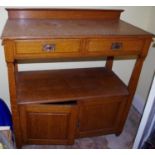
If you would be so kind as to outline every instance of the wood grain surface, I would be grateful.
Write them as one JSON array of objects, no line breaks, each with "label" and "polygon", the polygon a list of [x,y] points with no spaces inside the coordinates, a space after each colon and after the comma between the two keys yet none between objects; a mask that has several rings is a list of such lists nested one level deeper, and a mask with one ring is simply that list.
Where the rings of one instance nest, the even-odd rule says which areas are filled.
[{"label": "wood grain surface", "polygon": [[101,97],[119,96],[128,95],[128,91],[126,86],[123,83],[113,72],[108,70],[104,68],[90,68],[86,69],[74,69],[64,70],[42,71],[19,72],[18,71],[17,78],[18,83],[17,85],[18,103],[22,104],[27,103],[39,103],[58,102],[67,100],[74,100],[90,98],[97,97]]},{"label": "wood grain surface", "polygon": [[25,9],[23,8],[17,9],[9,8],[8,10],[7,8],[9,19],[104,19],[109,20],[116,19],[116,20],[120,18],[120,15],[123,10],[101,9],[60,9],[60,8],[55,9],[45,8],[47,9],[35,8],[36,9],[30,8]]},{"label": "wood grain surface", "polygon": [[43,19],[45,20],[31,19],[33,20],[27,19],[9,19],[7,22],[2,35],[2,39],[36,39],[41,38],[39,39],[48,38],[71,38],[69,37],[76,38],[99,37],[105,37],[103,36],[110,37],[130,36],[145,37],[150,36],[151,34],[140,29],[123,21],[119,20],[108,20],[110,21],[104,20],[49,20]]}]

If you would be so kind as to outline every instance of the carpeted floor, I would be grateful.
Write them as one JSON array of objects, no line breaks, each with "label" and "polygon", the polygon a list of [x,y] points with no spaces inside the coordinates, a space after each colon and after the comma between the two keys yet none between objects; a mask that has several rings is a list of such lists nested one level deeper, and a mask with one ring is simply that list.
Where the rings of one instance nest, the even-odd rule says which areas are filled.
[{"label": "carpeted floor", "polygon": [[139,125],[140,119],[140,114],[134,109],[136,108],[131,107],[128,118],[125,125],[124,129],[121,135],[119,136],[111,135],[107,135],[95,137],[87,138],[76,139],[74,145],[27,145],[23,146],[23,149],[127,149],[132,148],[132,147],[137,130]]}]

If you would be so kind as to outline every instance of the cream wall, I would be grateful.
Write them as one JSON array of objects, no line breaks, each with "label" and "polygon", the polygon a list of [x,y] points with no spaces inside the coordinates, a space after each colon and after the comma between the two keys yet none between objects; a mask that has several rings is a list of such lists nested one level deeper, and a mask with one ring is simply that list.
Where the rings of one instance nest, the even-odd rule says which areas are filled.
[{"label": "cream wall", "polygon": [[[124,9],[125,11],[120,18],[132,24],[140,27],[146,30],[151,32],[155,31],[153,25],[154,24],[155,25],[152,20],[155,12],[155,7],[96,7],[99,8],[109,8]],[[21,65],[19,66],[20,70],[30,70],[28,69],[34,70],[38,69],[40,70],[46,68],[50,69],[69,68],[90,67],[103,66],[104,62],[102,61],[95,61],[93,62],[77,62],[71,63],[73,62],[67,63],[55,63],[49,64],[51,63],[41,64],[25,65]],[[143,89],[145,87],[143,87],[144,85],[148,92],[150,81],[154,68],[149,72],[148,73],[148,68],[152,68],[149,66],[154,62],[153,59],[152,54],[154,54],[152,49],[150,51],[149,59],[146,61],[137,90],[137,94],[142,97],[143,100],[145,100],[147,92]],[[3,98],[10,106],[9,100],[8,81],[7,74],[7,70],[4,58],[3,46],[0,46],[0,97]],[[133,60],[129,60],[127,61],[117,61],[114,63],[114,67],[113,69],[121,78],[127,84],[135,61]],[[6,20],[7,18],[7,14],[4,8],[0,7],[0,35],[1,33],[3,28]],[[146,83],[146,75],[148,80]]]},{"label": "cream wall", "polygon": [[[147,98],[150,87],[152,80],[155,70],[155,48],[150,47],[150,49],[147,57],[144,63],[143,69],[141,74],[137,90],[137,95],[139,95],[139,96],[142,100],[142,102],[145,102]],[[155,34],[155,20],[154,16],[155,12],[155,7],[152,7],[151,11],[148,26],[147,24],[147,29],[154,34]],[[154,44],[155,42],[151,43]]]}]

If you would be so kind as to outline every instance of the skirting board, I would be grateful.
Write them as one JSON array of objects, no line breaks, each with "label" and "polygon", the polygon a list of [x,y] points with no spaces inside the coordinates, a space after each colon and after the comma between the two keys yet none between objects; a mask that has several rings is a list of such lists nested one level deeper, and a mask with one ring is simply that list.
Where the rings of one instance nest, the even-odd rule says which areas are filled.
[{"label": "skirting board", "polygon": [[145,103],[145,102],[140,96],[136,94],[134,97],[132,104],[133,104],[133,105],[140,114],[142,114],[144,109]]}]

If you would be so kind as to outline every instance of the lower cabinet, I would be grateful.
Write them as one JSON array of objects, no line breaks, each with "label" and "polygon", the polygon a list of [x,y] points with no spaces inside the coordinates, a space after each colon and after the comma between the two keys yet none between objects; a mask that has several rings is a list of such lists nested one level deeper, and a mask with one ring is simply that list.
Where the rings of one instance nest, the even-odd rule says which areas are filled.
[{"label": "lower cabinet", "polygon": [[22,140],[24,144],[72,144],[74,143],[74,139],[77,117],[77,109],[76,105],[72,104],[69,103],[67,106],[65,102],[65,105],[60,104],[56,105],[52,104],[48,104],[28,105],[21,105],[19,106],[20,110],[20,116],[22,135]]},{"label": "lower cabinet", "polygon": [[125,108],[125,102],[127,98],[123,97],[111,98],[98,98],[85,100],[81,100],[76,102],[66,102],[55,104],[33,104],[21,105],[19,106],[21,126],[22,140],[22,144],[74,144],[74,139],[79,137],[96,136],[109,133],[117,133],[122,130],[120,130],[122,115]]},{"label": "lower cabinet", "polygon": [[117,98],[113,98],[103,99],[102,98],[98,99],[85,100],[80,102],[79,121],[78,137],[94,136],[111,133],[120,134],[118,133],[122,130],[120,125],[122,117],[122,114],[125,107],[125,103],[126,99],[115,97]]}]

